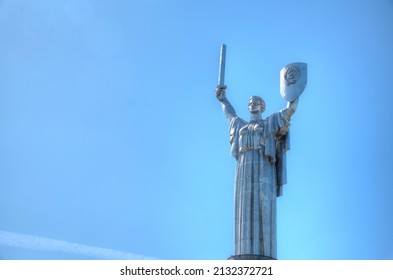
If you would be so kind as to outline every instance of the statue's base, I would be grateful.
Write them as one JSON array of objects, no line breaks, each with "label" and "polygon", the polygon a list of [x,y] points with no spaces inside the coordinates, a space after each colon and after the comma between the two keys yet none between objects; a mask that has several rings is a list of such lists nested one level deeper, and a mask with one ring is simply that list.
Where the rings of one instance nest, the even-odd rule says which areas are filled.
[{"label": "statue's base", "polygon": [[277,260],[273,258],[268,256],[252,254],[243,254],[241,255],[234,255],[228,258],[228,260]]}]

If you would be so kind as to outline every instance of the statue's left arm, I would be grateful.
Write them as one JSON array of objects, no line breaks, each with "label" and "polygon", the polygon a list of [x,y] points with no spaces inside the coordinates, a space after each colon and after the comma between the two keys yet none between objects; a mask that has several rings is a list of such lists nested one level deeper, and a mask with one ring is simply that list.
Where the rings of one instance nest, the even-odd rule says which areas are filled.
[{"label": "statue's left arm", "polygon": [[299,97],[292,101],[288,101],[286,108],[285,108],[281,110],[277,113],[272,115],[272,123],[273,125],[271,129],[276,132],[275,133],[276,137],[279,138],[287,133],[290,126],[290,123],[292,115],[294,114],[296,110],[298,105],[298,101]]},{"label": "statue's left arm", "polygon": [[286,109],[287,110],[283,109],[285,110],[288,117],[290,119],[295,112],[297,108],[298,104],[299,97],[297,98],[296,99],[292,101],[288,101]]},{"label": "statue's left arm", "polygon": [[276,138],[275,137],[276,141],[271,141],[275,143],[275,145],[271,147],[268,147],[270,152],[275,154],[277,175],[277,196],[281,196],[283,193],[283,185],[285,185],[287,181],[286,172],[286,152],[290,147],[289,134],[288,130],[290,126],[290,120],[297,108],[298,104],[298,97],[294,100],[288,102],[286,108],[280,111],[280,113],[276,114],[277,118],[278,129],[275,134]]}]

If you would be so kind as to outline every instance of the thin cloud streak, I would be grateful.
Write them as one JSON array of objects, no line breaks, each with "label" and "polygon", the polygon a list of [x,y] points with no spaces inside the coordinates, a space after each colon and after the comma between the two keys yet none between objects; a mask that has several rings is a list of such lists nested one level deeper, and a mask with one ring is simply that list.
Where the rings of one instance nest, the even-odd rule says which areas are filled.
[{"label": "thin cloud streak", "polygon": [[36,250],[53,251],[88,256],[94,258],[100,259],[131,260],[151,260],[155,258],[127,252],[120,251],[104,248],[91,246],[59,240],[30,235],[28,235],[0,230],[0,245],[5,245],[5,246]]}]

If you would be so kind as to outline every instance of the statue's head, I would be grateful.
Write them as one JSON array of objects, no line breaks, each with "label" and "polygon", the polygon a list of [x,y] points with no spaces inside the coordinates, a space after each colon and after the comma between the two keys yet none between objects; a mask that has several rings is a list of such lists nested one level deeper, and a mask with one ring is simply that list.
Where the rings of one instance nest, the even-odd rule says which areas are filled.
[{"label": "statue's head", "polygon": [[252,113],[256,113],[261,112],[262,114],[265,110],[265,103],[263,99],[261,97],[257,96],[251,96],[249,100],[249,104],[248,107],[250,112]]}]

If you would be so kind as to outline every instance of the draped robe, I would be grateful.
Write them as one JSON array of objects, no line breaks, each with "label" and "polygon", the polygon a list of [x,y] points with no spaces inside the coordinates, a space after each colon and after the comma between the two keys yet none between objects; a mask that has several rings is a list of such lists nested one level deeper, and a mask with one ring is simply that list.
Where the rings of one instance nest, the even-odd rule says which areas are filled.
[{"label": "draped robe", "polygon": [[288,109],[284,109],[263,120],[247,122],[238,117],[233,117],[230,124],[230,135],[231,153],[237,160],[235,183],[235,193],[234,197],[235,211],[235,255],[259,255],[277,259],[276,226],[276,198],[282,194],[282,187],[286,182],[286,170],[285,153],[289,148],[289,120]]}]

